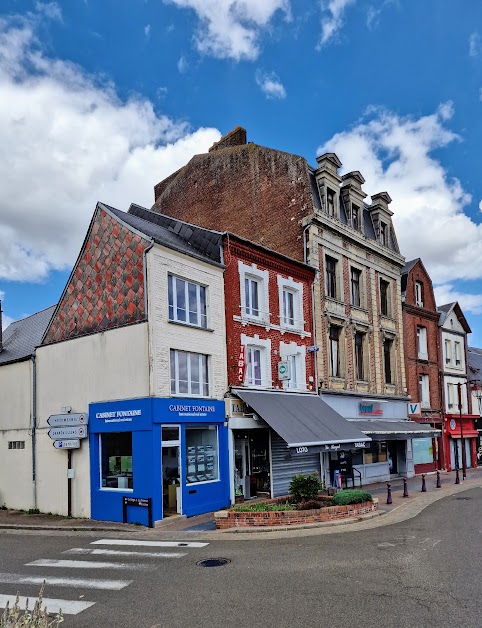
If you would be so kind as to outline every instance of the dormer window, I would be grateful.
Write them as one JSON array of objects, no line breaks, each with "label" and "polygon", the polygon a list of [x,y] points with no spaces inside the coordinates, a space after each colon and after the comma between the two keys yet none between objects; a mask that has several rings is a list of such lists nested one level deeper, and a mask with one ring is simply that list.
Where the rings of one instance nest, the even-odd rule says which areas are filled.
[{"label": "dormer window", "polygon": [[335,216],[335,192],[327,187],[327,212],[328,216],[333,217]]},{"label": "dormer window", "polygon": [[356,205],[352,204],[352,224],[353,228],[359,231],[360,229],[360,208]]},{"label": "dormer window", "polygon": [[416,305],[420,307],[423,307],[423,285],[421,282],[417,281],[415,283],[415,289]]},{"label": "dormer window", "polygon": [[387,224],[383,222],[380,222],[380,243],[383,247],[388,245],[388,231]]}]

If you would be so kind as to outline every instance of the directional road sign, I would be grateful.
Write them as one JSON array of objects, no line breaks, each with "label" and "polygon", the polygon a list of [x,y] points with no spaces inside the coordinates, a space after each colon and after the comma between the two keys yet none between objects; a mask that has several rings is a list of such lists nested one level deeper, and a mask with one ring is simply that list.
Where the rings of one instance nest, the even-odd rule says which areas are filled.
[{"label": "directional road sign", "polygon": [[70,439],[68,440],[56,440],[53,442],[53,446],[57,449],[73,449],[80,448],[80,440],[78,439]]},{"label": "directional road sign", "polygon": [[50,438],[54,440],[63,439],[72,439],[70,438],[78,439],[87,438],[87,426],[76,426],[74,427],[70,427],[54,428],[49,430],[48,434]]},{"label": "directional road sign", "polygon": [[47,422],[49,426],[56,427],[70,427],[84,425],[88,425],[88,413],[69,413],[67,414],[53,415],[48,418]]}]

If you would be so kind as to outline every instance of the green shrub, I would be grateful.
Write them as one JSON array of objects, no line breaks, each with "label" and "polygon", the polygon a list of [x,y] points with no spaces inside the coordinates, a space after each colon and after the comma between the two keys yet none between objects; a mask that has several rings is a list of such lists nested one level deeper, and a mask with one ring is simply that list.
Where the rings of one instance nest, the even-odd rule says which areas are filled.
[{"label": "green shrub", "polygon": [[249,504],[241,504],[233,507],[233,511],[238,512],[261,512],[278,511],[295,510],[295,506],[291,504],[287,503],[276,503],[257,502]]},{"label": "green shrub", "polygon": [[27,514],[32,515],[39,514],[40,512],[41,511],[37,508],[32,508],[27,511]]},{"label": "green shrub", "polygon": [[363,490],[357,489],[344,489],[346,490],[341,490],[336,493],[335,494],[332,499],[333,505],[347,505],[360,503],[369,501],[373,501],[372,496],[369,492]]},{"label": "green shrub", "polygon": [[51,628],[58,627],[64,620],[61,610],[50,622],[48,615],[47,608],[42,608],[42,604],[45,584],[45,581],[41,587],[38,599],[36,600],[32,610],[27,608],[23,611],[20,607],[18,593],[13,607],[10,607],[8,602],[3,613],[0,617],[0,628]]},{"label": "green shrub", "polygon": [[301,502],[314,500],[318,497],[318,493],[322,490],[322,484],[318,475],[316,473],[308,475],[299,474],[292,477],[290,483],[289,490],[295,502]]}]

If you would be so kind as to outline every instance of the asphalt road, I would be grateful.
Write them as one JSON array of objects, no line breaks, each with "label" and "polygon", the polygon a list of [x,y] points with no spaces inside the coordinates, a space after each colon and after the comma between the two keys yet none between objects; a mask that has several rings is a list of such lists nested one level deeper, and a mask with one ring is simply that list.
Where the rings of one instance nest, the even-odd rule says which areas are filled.
[{"label": "asphalt road", "polygon": [[[5,531],[0,533],[0,596],[9,594],[34,595],[39,585],[18,581],[22,578],[56,578],[56,583],[47,584],[45,597],[96,603],[75,615],[66,615],[65,627],[199,628],[259,626],[266,627],[399,627],[480,628],[482,621],[482,489],[473,489],[438,501],[410,521],[371,530],[276,540],[211,541],[204,547],[121,546],[92,543],[105,538],[115,541],[128,536],[75,533],[71,535],[55,533],[35,534]],[[106,562],[116,564],[98,569],[88,565],[82,569],[78,564],[26,565],[38,560]],[[196,562],[208,558],[228,558],[231,562],[225,566],[209,568],[197,567]],[[103,583],[94,586],[123,586],[117,589],[91,588],[92,580]],[[113,552],[145,552],[150,556],[109,554]],[[184,554],[177,557],[153,556],[157,554]]]}]

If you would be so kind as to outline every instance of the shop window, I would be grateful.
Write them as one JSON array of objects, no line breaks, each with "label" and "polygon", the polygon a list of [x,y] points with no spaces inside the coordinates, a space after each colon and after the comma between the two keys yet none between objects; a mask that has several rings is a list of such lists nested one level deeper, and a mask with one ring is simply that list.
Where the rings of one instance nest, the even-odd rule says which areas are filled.
[{"label": "shop window", "polygon": [[360,289],[361,277],[361,271],[355,268],[351,268],[351,301],[353,306],[357,307],[361,307]]},{"label": "shop window", "polygon": [[11,450],[21,450],[25,449],[25,441],[8,441],[8,449]]},{"label": "shop window", "polygon": [[417,348],[418,358],[424,360],[428,360],[427,339],[427,332],[426,328],[421,326],[417,326]]},{"label": "shop window", "polygon": [[162,426],[162,434],[161,438],[163,443],[178,443],[180,439],[179,434],[179,426]]},{"label": "shop window", "polygon": [[201,482],[219,480],[218,449],[218,430],[217,426],[187,426],[185,431],[186,461],[186,480],[188,484],[193,484]]},{"label": "shop window", "polygon": [[105,433],[100,435],[101,483],[101,488],[120,489],[133,489],[132,450],[132,432],[123,432],[121,433]]},{"label": "shop window", "polygon": [[389,282],[386,281],[382,279],[380,281],[380,311],[383,316],[390,316],[389,294],[390,290],[389,291],[390,286]]},{"label": "shop window", "polygon": [[364,366],[364,334],[360,332],[355,332],[355,358],[356,376],[357,380],[365,381]]},{"label": "shop window", "polygon": [[364,464],[370,464],[387,461],[387,445],[386,441],[371,441],[369,444],[369,449],[364,451]]},{"label": "shop window", "polygon": [[169,321],[181,322],[203,328],[207,328],[206,288],[196,283],[191,282],[169,274],[168,279]]},{"label": "shop window", "polygon": [[385,339],[383,343],[384,363],[385,380],[386,384],[393,384],[392,363],[392,355],[391,357],[392,352],[393,342],[391,339]]},{"label": "shop window", "polygon": [[414,464],[424,464],[433,463],[433,442],[431,438],[414,438],[412,442],[413,460]]},{"label": "shop window", "polygon": [[328,297],[335,299],[337,298],[337,289],[336,272],[337,260],[326,255],[326,293]]},{"label": "shop window", "polygon": [[208,356],[201,354],[175,350],[171,349],[170,354],[171,388],[171,394],[176,395],[205,396],[209,396]]}]

